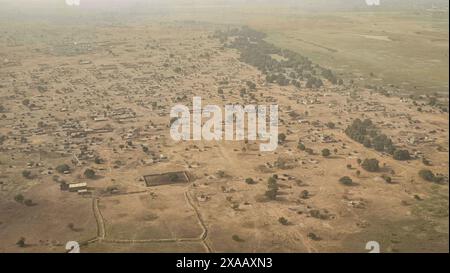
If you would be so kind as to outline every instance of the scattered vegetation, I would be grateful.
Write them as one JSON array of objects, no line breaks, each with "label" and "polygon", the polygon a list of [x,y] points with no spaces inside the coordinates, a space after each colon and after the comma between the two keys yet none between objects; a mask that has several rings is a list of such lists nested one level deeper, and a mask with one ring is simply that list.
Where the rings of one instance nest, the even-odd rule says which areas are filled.
[{"label": "scattered vegetation", "polygon": [[339,180],[340,183],[347,186],[351,186],[355,184],[354,183],[353,181],[350,177],[346,176],[343,176],[345,177],[341,177]]},{"label": "scattered vegetation", "polygon": [[84,176],[89,179],[94,179],[96,176],[96,174],[94,170],[90,169],[86,169],[84,172]]},{"label": "scattered vegetation", "polygon": [[250,185],[256,184],[256,181],[252,178],[247,178],[246,177],[245,182]]},{"label": "scattered vegetation", "polygon": [[409,151],[405,150],[397,150],[391,139],[387,136],[379,133],[379,131],[370,119],[365,119],[363,122],[359,119],[355,119],[352,124],[348,126],[345,130],[346,135],[352,139],[362,144],[367,148],[372,148],[380,152],[385,152],[393,156],[394,159],[399,160],[409,160],[410,156]]},{"label": "scattered vegetation", "polygon": [[283,225],[289,225],[289,223],[288,219],[287,219],[284,217],[280,217],[278,220],[279,223]]},{"label": "scattered vegetation", "polygon": [[64,174],[62,173],[68,172],[70,171],[70,167],[66,164],[60,164],[62,165],[58,165],[56,168],[56,171],[59,173]]},{"label": "scattered vegetation", "polygon": [[277,179],[273,177],[270,177],[268,180],[268,189],[265,194],[270,200],[276,200],[276,198],[278,194],[279,186],[277,182]]},{"label": "scattered vegetation", "polygon": [[[302,81],[306,82],[305,86],[308,88],[319,88],[324,85],[323,80],[326,80],[332,84],[343,84],[342,80],[337,78],[333,71],[313,63],[307,58],[291,50],[279,48],[265,41],[265,34],[243,26],[241,29],[236,28],[225,31],[217,31],[214,36],[220,40],[225,46],[239,50],[241,54],[240,60],[257,68],[266,75],[266,81],[270,83],[275,83],[281,86],[292,85],[300,89]],[[249,89],[253,89],[256,87],[248,84]],[[274,55],[282,58],[273,58]],[[228,37],[234,37],[233,41]]]},{"label": "scattered vegetation", "polygon": [[321,150],[323,151],[321,152],[323,157],[329,157],[331,154],[330,150],[325,148],[326,149]]},{"label": "scattered vegetation", "polygon": [[369,172],[378,172],[380,169],[379,165],[379,161],[377,159],[371,158],[373,159],[366,159],[362,162],[361,167],[365,170]]},{"label": "scattered vegetation", "polygon": [[419,176],[423,179],[430,182],[438,183],[442,183],[445,181],[445,177],[441,175],[438,175],[434,174],[431,170],[425,169],[423,169],[419,171]]}]

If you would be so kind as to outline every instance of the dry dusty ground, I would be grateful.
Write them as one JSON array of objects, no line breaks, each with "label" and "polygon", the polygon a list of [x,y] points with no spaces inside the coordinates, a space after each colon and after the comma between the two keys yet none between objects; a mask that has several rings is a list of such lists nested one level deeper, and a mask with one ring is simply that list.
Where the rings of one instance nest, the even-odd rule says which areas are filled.
[{"label": "dry dusty ground", "polygon": [[[417,172],[425,167],[420,160],[396,161],[391,157],[366,148],[346,136],[343,131],[354,118],[371,118],[381,130],[401,146],[424,154],[432,163],[429,169],[448,176],[448,115],[428,106],[419,113],[410,101],[357,89],[357,98],[350,96],[350,86],[335,87],[327,85],[320,90],[299,89],[265,83],[262,73],[240,61],[238,52],[223,47],[212,35],[214,28],[207,25],[157,23],[144,26],[106,26],[93,29],[80,26],[68,30],[63,27],[36,26],[28,29],[15,26],[1,27],[5,37],[0,43],[0,98],[5,111],[0,121],[0,135],[8,136],[1,146],[0,161],[0,252],[64,252],[66,241],[80,241],[82,252],[351,252],[365,252],[366,241],[380,241],[382,252],[448,252],[448,186],[422,181]],[[280,108],[280,133],[287,134],[287,140],[274,152],[260,153],[257,143],[222,141],[174,142],[169,135],[169,110],[176,103],[191,105],[193,95],[201,96],[204,104],[256,103],[248,97],[239,97],[239,91],[249,79],[257,84],[255,95],[259,104],[277,103]],[[192,176],[191,183],[145,187],[143,175],[186,170]],[[88,197],[61,190],[53,175],[70,182],[87,182],[92,194]],[[268,177],[278,174],[280,193],[276,201],[264,198]],[[358,165],[357,159],[377,158],[383,167],[380,173],[368,173]],[[432,135],[432,141],[413,145],[405,140],[416,134]],[[119,119],[113,113],[122,107],[135,114],[126,119]],[[18,193],[33,201],[33,206],[22,205],[13,199]],[[348,188],[337,181],[343,176],[349,176],[358,184]],[[72,168],[68,174],[58,174],[54,168],[64,162]],[[312,156],[296,148],[299,140],[315,151]],[[84,178],[83,172],[88,168],[96,171],[95,179]],[[338,151],[326,159],[319,154],[325,148]],[[393,184],[385,183],[380,175],[392,172]],[[337,142],[327,144],[320,140],[323,135],[332,136]],[[300,119],[288,115],[289,108],[305,116]],[[31,180],[22,176],[22,170],[29,170],[34,176]],[[22,236],[27,240],[23,249],[15,244]],[[384,106],[384,111],[371,111],[372,104]],[[274,163],[281,160],[288,165],[283,168],[274,167]],[[300,197],[305,189],[311,194],[306,200]],[[100,128],[113,128],[110,132],[91,131]],[[337,125],[333,130],[324,125],[331,121]],[[288,219],[288,225],[279,224],[279,217]],[[224,99],[216,92],[220,86],[224,89]],[[258,183],[250,185],[244,181],[251,177]],[[98,116],[107,118],[103,121],[94,121]],[[98,165],[93,158],[104,159]],[[49,35],[40,37],[39,30]]]}]

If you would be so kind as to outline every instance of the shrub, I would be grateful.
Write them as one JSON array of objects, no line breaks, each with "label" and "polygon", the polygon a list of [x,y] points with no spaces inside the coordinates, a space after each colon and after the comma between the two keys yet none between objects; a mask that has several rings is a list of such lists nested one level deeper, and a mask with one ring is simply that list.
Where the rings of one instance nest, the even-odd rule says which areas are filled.
[{"label": "shrub", "polygon": [[426,169],[422,169],[424,170],[419,171],[419,176],[423,179],[430,182],[441,183],[443,182],[445,178],[444,177],[439,175],[435,175],[432,171]]},{"label": "shrub", "polygon": [[251,185],[257,183],[253,180],[255,179],[250,178],[246,178],[245,181],[247,184]]},{"label": "shrub", "polygon": [[[104,162],[104,160],[102,158],[98,157],[96,157],[94,161],[96,164],[103,164]],[[148,148],[144,146],[143,149],[145,148],[149,149]]]},{"label": "shrub", "polygon": [[328,128],[333,129],[335,128],[335,124],[332,122],[328,122],[326,125]]},{"label": "shrub", "polygon": [[279,187],[277,183],[277,182],[276,178],[272,177],[271,176],[268,180],[268,189],[265,194],[270,200],[275,200],[277,196]]},{"label": "shrub", "polygon": [[331,155],[329,154],[331,154],[329,149],[323,149],[322,151],[322,155],[323,157],[327,157]]},{"label": "shrub", "polygon": [[16,245],[22,248],[26,246],[26,239],[23,237],[21,237],[16,243]]},{"label": "shrub", "polygon": [[395,150],[395,152],[393,154],[393,158],[396,160],[409,160],[411,158],[410,155],[409,151],[407,150]]},{"label": "shrub", "polygon": [[243,242],[244,240],[237,235],[233,235],[232,238],[234,241],[239,242]]},{"label": "shrub", "polygon": [[303,143],[299,143],[298,145],[298,149],[302,151],[305,151],[306,148],[304,144]]},{"label": "shrub", "polygon": [[270,177],[268,180],[268,188],[271,189],[278,189],[278,186],[277,181],[275,177]]},{"label": "shrub", "polygon": [[375,172],[379,171],[380,167],[379,166],[379,161],[376,159],[365,159],[362,163],[362,165],[361,165],[363,169],[369,172]]},{"label": "shrub", "polygon": [[289,223],[289,222],[286,218],[282,217],[281,216],[278,220],[280,224],[281,223],[283,225],[288,225]]},{"label": "shrub", "polygon": [[19,203],[23,203],[24,199],[24,196],[21,194],[17,194],[14,198],[15,201]]},{"label": "shrub", "polygon": [[346,176],[342,177],[339,180],[340,183],[344,185],[349,186],[353,185],[353,181],[350,177]]},{"label": "shrub", "polygon": [[270,189],[265,192],[266,197],[267,197],[271,200],[276,200],[277,194],[278,194],[278,190],[274,189]]},{"label": "shrub", "polygon": [[392,183],[392,178],[390,176],[386,175],[382,175],[382,179],[383,178],[385,182],[390,183]]},{"label": "shrub", "polygon": [[28,170],[24,170],[23,172],[22,170],[22,175],[24,178],[31,179],[32,177],[31,172]]},{"label": "shrub", "polygon": [[66,164],[60,164],[62,165],[58,165],[56,168],[56,171],[60,173],[62,173],[70,171],[70,167]]},{"label": "shrub", "polygon": [[95,174],[96,175],[94,170],[90,169],[86,169],[84,172],[84,176],[89,179],[91,179],[95,178]]},{"label": "shrub", "polygon": [[226,175],[224,171],[223,170],[219,170],[218,172],[217,170],[217,176],[220,178],[224,178]]}]

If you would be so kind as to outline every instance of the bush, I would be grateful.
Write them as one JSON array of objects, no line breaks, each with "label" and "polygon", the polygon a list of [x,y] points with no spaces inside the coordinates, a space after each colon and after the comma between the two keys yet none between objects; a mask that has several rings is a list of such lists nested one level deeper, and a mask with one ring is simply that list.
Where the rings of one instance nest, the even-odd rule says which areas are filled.
[{"label": "bush", "polygon": [[246,178],[245,181],[246,183],[250,185],[255,184],[257,183],[253,180],[255,179],[250,178]]},{"label": "bush", "polygon": [[331,155],[329,154],[331,154],[329,149],[323,149],[322,151],[322,155],[323,157],[327,157]]},{"label": "bush", "polygon": [[396,160],[407,160],[411,159],[410,154],[408,150],[395,150],[395,152],[393,154],[393,158]]},{"label": "bush", "polygon": [[62,165],[58,165],[56,168],[56,171],[60,173],[62,173],[70,171],[70,167],[66,164],[60,164]]},{"label": "bush", "polygon": [[341,178],[340,177],[339,182],[344,185],[349,186],[353,185],[353,181],[350,177],[346,176],[345,176]]},{"label": "bush", "polygon": [[422,169],[424,170],[419,171],[419,176],[423,179],[430,182],[441,183],[443,182],[445,178],[442,176],[435,175],[432,171],[426,169]]},{"label": "bush", "polygon": [[94,170],[90,169],[86,169],[84,172],[84,176],[89,179],[91,179],[95,178],[95,174],[96,175]]},{"label": "bush", "polygon": [[28,170],[24,170],[23,172],[22,170],[22,175],[24,178],[31,179],[32,177],[32,175],[30,171]]},{"label": "bush", "polygon": [[278,192],[278,191],[274,189],[270,189],[265,192],[266,197],[267,197],[271,200],[276,200],[276,199]]},{"label": "bush", "polygon": [[244,240],[237,235],[232,235],[232,239],[237,242],[243,242]]},{"label": "bush", "polygon": [[335,124],[332,122],[328,122],[326,125],[328,128],[333,129],[335,128]]},{"label": "bush", "polygon": [[17,194],[14,198],[15,201],[19,203],[23,203],[24,199],[24,196],[21,194]]},{"label": "bush", "polygon": [[289,223],[289,222],[286,218],[282,217],[281,216],[278,220],[280,224],[281,223],[283,225],[288,225]]},{"label": "bush", "polygon": [[278,136],[278,140],[280,144],[285,142],[286,138],[286,135],[284,133],[280,133]]},{"label": "bush", "polygon": [[390,176],[386,175],[382,175],[382,179],[383,178],[385,182],[390,183],[392,183],[392,178]]},{"label": "bush", "polygon": [[224,178],[226,175],[224,171],[223,170],[219,170],[218,172],[217,170],[217,176],[220,178]]},{"label": "bush", "polygon": [[433,172],[429,170],[424,169],[420,171],[419,172],[419,176],[423,179],[430,182],[433,182],[435,178],[435,176]]},{"label": "bush", "polygon": [[306,148],[304,144],[303,143],[299,143],[298,145],[298,149],[302,151],[305,151]]},{"label": "bush", "polygon": [[[96,157],[94,161],[96,164],[103,164],[104,162],[104,160],[102,158],[98,157]],[[145,148],[147,147],[142,147]]]},{"label": "bush", "polygon": [[26,246],[26,239],[23,237],[21,237],[16,243],[16,245],[22,248]]},{"label": "bush", "polygon": [[277,196],[279,187],[277,183],[277,182],[276,178],[272,177],[271,176],[268,180],[268,189],[265,194],[270,200],[275,200]]},{"label": "bush", "polygon": [[376,159],[365,159],[362,163],[361,165],[363,169],[369,172],[376,172],[380,170],[379,163],[380,162]]}]

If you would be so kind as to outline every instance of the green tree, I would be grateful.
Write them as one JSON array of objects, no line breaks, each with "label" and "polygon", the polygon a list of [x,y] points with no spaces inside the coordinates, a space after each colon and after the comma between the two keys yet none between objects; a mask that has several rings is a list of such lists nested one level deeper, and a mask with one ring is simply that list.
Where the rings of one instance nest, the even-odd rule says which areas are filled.
[{"label": "green tree", "polygon": [[363,169],[369,172],[376,172],[380,170],[379,163],[379,161],[378,160],[373,158],[374,159],[365,159],[362,163],[361,165]]},{"label": "green tree", "polygon": [[434,180],[434,176],[433,172],[429,170],[424,169],[420,171],[419,172],[419,176],[425,180],[429,181],[433,181]]},{"label": "green tree", "polygon": [[14,198],[15,201],[19,203],[23,203],[24,199],[25,199],[23,195],[21,194],[17,194]]},{"label": "green tree", "polygon": [[94,170],[90,169],[86,169],[84,172],[84,176],[89,179],[91,179],[95,178],[95,174],[96,175]]},{"label": "green tree", "polygon": [[58,165],[56,168],[56,171],[59,173],[65,173],[67,170],[67,172],[70,171],[70,167],[66,164],[60,164],[62,165]]},{"label": "green tree", "polygon": [[344,185],[349,186],[353,185],[353,181],[350,177],[346,176],[342,177],[339,180],[340,183]]},{"label": "green tree", "polygon": [[270,177],[268,180],[268,189],[265,194],[270,200],[276,200],[277,195],[278,193],[279,187],[277,181],[274,177]]},{"label": "green tree", "polygon": [[246,177],[245,182],[250,185],[255,184],[255,182],[253,178],[247,178]]},{"label": "green tree", "polygon": [[323,157],[329,157],[331,154],[330,150],[326,148],[321,151],[323,152],[321,152]]},{"label": "green tree", "polygon": [[23,237],[21,237],[16,243],[17,246],[21,248],[27,247],[26,246],[26,239]]},{"label": "green tree", "polygon": [[281,223],[283,225],[288,225],[289,223],[289,222],[285,217],[281,217],[278,219],[279,223]]},{"label": "green tree", "polygon": [[27,170],[23,170],[22,173],[22,175],[24,178],[31,179],[32,177],[31,171]]},{"label": "green tree", "polygon": [[411,158],[410,154],[408,150],[395,150],[395,152],[393,154],[393,158],[396,160],[410,160]]},{"label": "green tree", "polygon": [[298,149],[302,151],[305,151],[306,148],[304,144],[303,143],[299,143],[298,145]]}]

